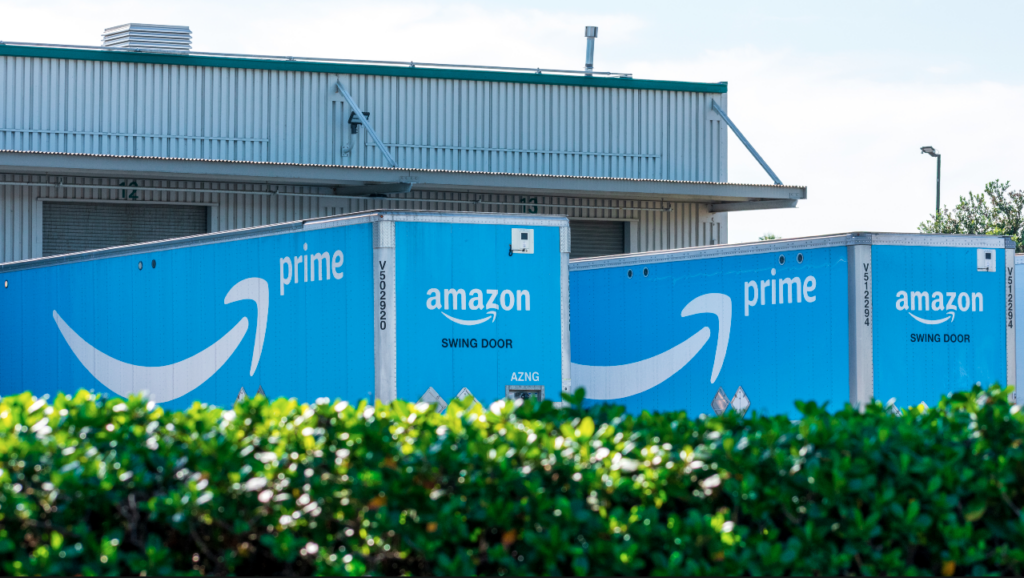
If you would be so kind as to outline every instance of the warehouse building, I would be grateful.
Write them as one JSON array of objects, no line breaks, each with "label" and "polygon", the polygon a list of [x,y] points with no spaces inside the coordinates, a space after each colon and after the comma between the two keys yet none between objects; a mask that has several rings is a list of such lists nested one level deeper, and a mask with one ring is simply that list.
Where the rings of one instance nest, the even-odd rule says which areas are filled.
[{"label": "warehouse building", "polygon": [[[707,245],[727,242],[729,211],[790,208],[807,195],[804,187],[782,185],[729,118],[727,84],[645,80],[591,70],[557,71],[192,52],[189,28],[132,24],[106,29],[99,47],[0,43],[0,262],[379,208],[560,214],[570,217],[573,257]],[[774,186],[728,183],[727,131],[731,128],[773,178]],[[587,28],[588,59],[597,29]]]}]

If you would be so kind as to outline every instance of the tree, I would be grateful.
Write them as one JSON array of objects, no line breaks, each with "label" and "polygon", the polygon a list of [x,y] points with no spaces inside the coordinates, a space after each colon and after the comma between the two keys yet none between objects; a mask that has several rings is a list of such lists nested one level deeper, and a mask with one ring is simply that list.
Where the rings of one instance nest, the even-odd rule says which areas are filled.
[{"label": "tree", "polygon": [[944,206],[939,214],[919,225],[918,230],[922,233],[1008,235],[1015,241],[1017,252],[1024,252],[1024,191],[1010,189],[1010,183],[996,180],[986,184],[984,194],[975,195],[970,191],[967,197],[960,197],[959,203],[952,211]]},{"label": "tree", "polygon": [[779,238],[774,234],[769,232],[770,233],[766,233],[758,238],[760,242],[761,241],[775,240]]}]

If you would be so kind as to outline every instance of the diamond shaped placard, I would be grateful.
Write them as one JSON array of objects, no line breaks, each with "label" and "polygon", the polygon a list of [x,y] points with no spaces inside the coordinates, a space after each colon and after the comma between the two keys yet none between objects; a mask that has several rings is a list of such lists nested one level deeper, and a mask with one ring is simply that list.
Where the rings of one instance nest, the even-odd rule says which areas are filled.
[{"label": "diamond shaped placard", "polygon": [[460,391],[455,397],[461,401],[464,401],[467,397],[471,397],[471,396],[475,398],[468,388],[463,387]]},{"label": "diamond shaped placard", "polygon": [[720,386],[714,397],[711,404],[713,409],[718,416],[723,415],[729,408],[730,403],[722,388]]},{"label": "diamond shaped placard", "polygon": [[444,412],[449,404],[431,387],[426,391],[417,402],[423,402],[436,405],[438,412]]},{"label": "diamond shaped placard", "polygon": [[247,399],[247,395],[244,388],[245,387],[241,387],[239,392],[236,398],[235,402],[243,401],[243,400]]},{"label": "diamond shaped placard", "polygon": [[731,401],[731,407],[741,415],[739,416],[744,416],[746,412],[750,407],[751,403],[741,385],[737,390]]}]

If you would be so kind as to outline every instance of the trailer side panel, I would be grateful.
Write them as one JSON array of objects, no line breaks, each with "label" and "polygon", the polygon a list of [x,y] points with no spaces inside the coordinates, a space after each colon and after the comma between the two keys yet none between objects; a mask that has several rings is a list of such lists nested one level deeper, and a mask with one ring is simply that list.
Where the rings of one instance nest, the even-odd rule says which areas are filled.
[{"label": "trailer side panel", "polygon": [[842,246],[771,251],[752,254],[571,270],[573,387],[586,387],[588,400],[624,403],[630,411],[685,410],[691,414],[712,413],[712,400],[720,388],[730,401],[741,386],[755,411],[796,415],[794,400],[811,400],[838,408],[848,401],[849,382],[847,297],[848,293],[847,248]]},{"label": "trailer side panel", "polygon": [[197,400],[224,406],[232,404],[243,389],[249,397],[261,389],[270,397],[295,397],[305,401],[325,397],[355,400],[373,397],[373,353],[371,283],[371,224],[363,224],[148,251],[143,247],[135,253],[6,272],[2,276],[8,287],[0,289],[0,394],[7,395],[28,390],[38,395],[87,389],[122,396],[146,390],[167,408],[183,408]]}]

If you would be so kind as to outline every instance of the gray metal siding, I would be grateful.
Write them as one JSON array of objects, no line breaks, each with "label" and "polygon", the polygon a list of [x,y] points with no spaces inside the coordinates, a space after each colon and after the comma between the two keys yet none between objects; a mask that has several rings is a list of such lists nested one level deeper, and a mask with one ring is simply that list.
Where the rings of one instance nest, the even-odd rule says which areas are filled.
[{"label": "gray metal siding", "polygon": [[42,203],[43,217],[42,256],[49,256],[201,234],[208,232],[207,206],[169,205],[153,203],[104,203],[48,201]]},{"label": "gray metal siding", "polygon": [[[260,190],[252,185],[180,181],[138,181],[138,186],[211,189],[222,188],[224,193],[169,191],[137,191],[138,203],[180,204],[208,207],[209,231],[214,232],[375,209],[406,209],[543,214],[564,214],[574,219],[628,219],[635,223],[638,230],[636,252],[700,246],[729,242],[725,235],[727,214],[709,214],[705,204],[550,196],[532,196],[416,191],[400,197],[417,199],[414,203],[379,198],[349,199],[308,196],[314,194],[329,194],[329,190],[309,187],[282,187],[276,195],[230,192]],[[49,199],[122,202],[122,180],[77,177],[67,179],[62,187],[39,186],[42,176],[0,174],[0,182],[26,182],[22,185],[0,185],[0,263],[43,256],[43,204]],[[112,185],[112,189],[80,189],[76,185]],[[568,205],[572,208],[545,207],[546,204]]]},{"label": "gray metal siding", "polygon": [[383,167],[383,158],[362,130],[351,136],[347,122],[350,111],[333,88],[340,77],[393,153],[400,167],[415,168],[708,181],[726,181],[726,127],[710,109],[710,98],[727,107],[726,94],[456,80],[73,60],[0,56],[0,149],[15,150]]}]

